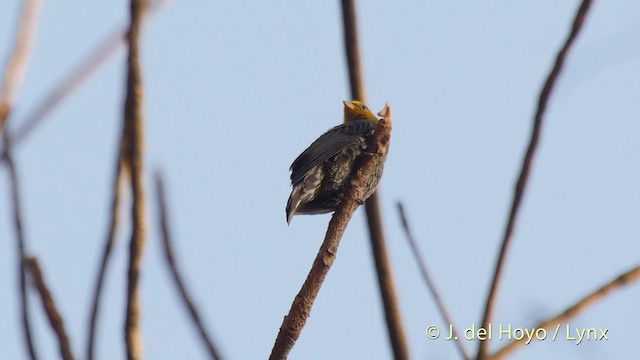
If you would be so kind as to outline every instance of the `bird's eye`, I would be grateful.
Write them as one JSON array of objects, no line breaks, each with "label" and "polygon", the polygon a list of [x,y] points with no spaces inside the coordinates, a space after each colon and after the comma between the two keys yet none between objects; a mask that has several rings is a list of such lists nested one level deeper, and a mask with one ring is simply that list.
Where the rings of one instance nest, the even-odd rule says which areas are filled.
[{"label": "bird's eye", "polygon": [[364,110],[368,110],[367,106],[363,105],[362,106],[363,111]]}]

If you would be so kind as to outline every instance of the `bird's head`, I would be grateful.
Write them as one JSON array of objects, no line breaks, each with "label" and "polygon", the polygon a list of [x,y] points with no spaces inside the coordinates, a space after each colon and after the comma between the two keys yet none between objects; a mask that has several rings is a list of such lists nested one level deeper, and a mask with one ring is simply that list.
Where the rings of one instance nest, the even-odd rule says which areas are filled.
[{"label": "bird's head", "polygon": [[373,122],[377,122],[378,118],[370,111],[368,107],[361,102],[356,100],[352,101],[344,101],[344,122],[346,123],[351,121],[365,119]]}]

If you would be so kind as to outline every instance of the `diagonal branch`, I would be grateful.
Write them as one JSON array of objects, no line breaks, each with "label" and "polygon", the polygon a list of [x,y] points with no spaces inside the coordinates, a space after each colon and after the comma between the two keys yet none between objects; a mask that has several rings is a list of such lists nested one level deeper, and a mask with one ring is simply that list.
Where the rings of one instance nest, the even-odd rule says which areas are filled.
[{"label": "diagonal branch", "polygon": [[129,248],[129,254],[125,327],[124,328],[127,358],[131,360],[142,359],[142,342],[140,330],[139,282],[146,228],[145,219],[144,189],[142,179],[143,171],[142,157],[143,135],[142,102],[142,84],[139,52],[139,40],[145,6],[145,0],[131,0],[130,10],[131,22],[128,34],[129,48],[127,78],[127,89],[124,107],[124,115],[123,136],[128,140],[123,142],[126,146],[123,150],[124,159],[128,168],[130,176],[133,202],[131,211],[132,223],[132,231]]},{"label": "diagonal branch", "polygon": [[[413,254],[420,269],[423,278],[445,322],[451,326],[451,332],[455,339],[462,339],[462,337],[458,336],[453,320],[448,311],[442,298],[436,288],[435,283],[431,277],[426,265],[420,254],[417,243],[412,234],[402,203],[398,202],[397,204],[403,229],[411,248]],[[463,359],[467,360],[471,359],[464,346],[462,341],[452,341],[456,345]]]},{"label": "diagonal branch", "polygon": [[209,357],[216,360],[223,359],[215,346],[202,321],[195,305],[188,294],[182,278],[177,268],[173,254],[171,242],[171,237],[169,229],[166,201],[163,180],[159,171],[156,175],[156,195],[159,206],[159,212],[160,226],[163,239],[165,258],[181,298],[186,307],[193,322],[197,329],[201,339],[209,353]]},{"label": "diagonal branch", "polygon": [[40,296],[45,313],[53,330],[57,337],[60,353],[63,360],[73,360],[74,358],[72,354],[70,343],[64,327],[64,324],[61,316],[57,309],[51,293],[45,283],[37,259],[34,257],[26,257],[23,259],[25,268],[31,273],[34,286]]},{"label": "diagonal branch", "polygon": [[[515,187],[514,193],[509,216],[503,236],[501,249],[497,260],[491,285],[487,298],[481,327],[486,328],[491,321],[496,300],[497,292],[503,268],[517,218],[522,198],[526,188],[530,171],[539,140],[541,131],[543,118],[549,99],[562,68],[568,52],[583,26],[585,18],[591,4],[591,0],[583,0],[577,12],[570,32],[563,46],[557,55],[554,65],[546,80],[539,97],[537,108],[534,118],[532,131],[526,153],[523,159],[519,177]],[[487,357],[487,341],[482,341],[479,346],[477,357],[481,360]]]},{"label": "diagonal branch", "polygon": [[269,360],[286,359],[302,331],[321,286],[331,266],[335,260],[340,240],[353,213],[362,202],[366,191],[367,183],[374,173],[377,166],[383,161],[388,149],[392,122],[388,104],[383,110],[384,118],[377,123],[374,134],[371,138],[367,146],[373,156],[361,156],[354,166],[353,175],[345,190],[344,195],[331,219],[323,242],[314,261],[311,269],[300,291],[293,302],[288,315],[284,318],[270,355]]},{"label": "diagonal branch", "polygon": [[[536,325],[533,329],[549,329],[557,326],[559,328],[562,323],[576,316],[587,308],[603,298],[611,292],[625,285],[631,284],[632,282],[640,280],[640,266],[637,266],[632,269],[620,275],[594,291],[580,300],[570,307],[561,313]],[[496,352],[491,357],[492,360],[498,360],[504,358],[526,343],[525,341],[513,341]],[[531,339],[536,340],[535,336]]]},{"label": "diagonal branch", "polygon": [[41,0],[24,0],[22,6],[20,15],[17,26],[14,43],[14,47],[9,56],[5,69],[2,85],[0,89],[0,134],[3,132],[7,118],[25,74],[33,45],[35,41],[37,26],[37,18],[41,5]]},{"label": "diagonal branch", "polygon": [[[408,359],[408,349],[400,315],[397,298],[390,265],[382,223],[377,191],[366,201],[365,207],[374,263],[376,270],[380,293],[384,309],[388,335],[393,351],[395,359]],[[352,99],[359,100],[365,102],[365,88],[363,83],[357,31],[356,12],[354,0],[342,0],[342,8],[345,51],[349,73],[349,77]]]},{"label": "diagonal branch", "polygon": [[[16,128],[13,138],[15,146],[23,140],[38,126],[39,126],[49,113],[83,84],[116,54],[123,46],[126,42],[127,30],[124,26],[119,26],[105,37],[93,51],[77,65],[57,84],[53,88],[42,101],[36,105],[32,111],[27,114],[25,118],[18,122],[22,125]],[[169,0],[148,0],[148,13],[153,13],[167,3]]]}]

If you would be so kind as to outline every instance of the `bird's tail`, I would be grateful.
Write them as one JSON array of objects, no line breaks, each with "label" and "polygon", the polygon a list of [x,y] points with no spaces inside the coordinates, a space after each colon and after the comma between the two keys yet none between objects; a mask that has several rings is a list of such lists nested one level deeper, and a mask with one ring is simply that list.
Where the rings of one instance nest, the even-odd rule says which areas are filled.
[{"label": "bird's tail", "polygon": [[300,206],[302,193],[302,187],[298,186],[293,188],[293,190],[288,200],[286,208],[286,216],[287,224],[289,225],[298,207]]}]

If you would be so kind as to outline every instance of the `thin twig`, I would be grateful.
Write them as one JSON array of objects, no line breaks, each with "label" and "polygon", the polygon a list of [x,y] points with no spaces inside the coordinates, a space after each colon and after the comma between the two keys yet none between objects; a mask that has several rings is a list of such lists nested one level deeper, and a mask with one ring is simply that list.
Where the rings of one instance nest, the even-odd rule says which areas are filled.
[{"label": "thin twig", "polygon": [[0,131],[4,145],[0,161],[5,163],[9,173],[17,252],[19,299],[22,328],[26,347],[29,354],[29,358],[33,360],[38,359],[33,339],[28,308],[29,304],[26,287],[26,277],[24,263],[24,257],[26,253],[26,241],[22,221],[22,214],[18,176],[11,152],[13,144],[8,132],[5,127],[19,88],[24,77],[33,44],[36,36],[37,18],[41,4],[40,0],[24,0],[17,24],[14,42],[14,47],[7,60],[0,91]]},{"label": "thin twig", "polygon": [[[451,331],[454,338],[462,340],[462,337],[458,336],[453,320],[443,300],[438,291],[432,278],[428,270],[425,262],[420,254],[417,243],[409,226],[408,220],[402,203],[398,201],[397,205],[403,229],[413,254],[421,272],[421,274],[445,322],[451,326]],[[456,345],[463,359],[470,360],[471,358],[464,346],[462,341],[452,341]]]},{"label": "thin twig", "polygon": [[114,55],[124,43],[124,39],[125,35],[123,30],[119,28],[102,41],[95,50],[84,59],[67,74],[47,95],[44,99],[40,102],[19,123],[22,125],[15,129],[14,138],[14,145],[25,139],[46,117],[55,108],[65,99],[85,82]]},{"label": "thin twig", "polygon": [[174,282],[178,289],[181,298],[188,311],[201,339],[208,351],[211,359],[218,360],[222,358],[206,329],[201,319],[198,311],[187,291],[174,259],[168,220],[166,201],[163,180],[159,171],[156,175],[156,195],[159,206],[159,224],[163,239],[165,259],[172,275]]},{"label": "thin twig", "polygon": [[[591,4],[591,0],[583,0],[577,12],[570,32],[563,46],[557,55],[554,65],[546,80],[539,97],[537,108],[533,122],[533,126],[528,147],[522,163],[519,177],[515,187],[509,217],[505,228],[500,251],[496,264],[490,290],[487,298],[481,326],[486,329],[492,318],[502,272],[518,214],[522,198],[526,188],[530,171],[539,140],[542,126],[542,122],[546,107],[569,50],[583,26],[585,18]],[[488,354],[487,347],[487,341],[482,341],[479,346],[477,356],[480,360],[485,359]]]},{"label": "thin twig", "polygon": [[25,342],[29,355],[30,359],[34,360],[38,358],[33,339],[30,321],[29,306],[29,301],[26,289],[26,277],[24,263],[24,258],[26,254],[26,241],[23,228],[21,203],[20,196],[20,187],[16,168],[12,156],[12,144],[8,132],[3,133],[6,150],[2,158],[7,168],[9,174],[10,180],[14,225],[17,247],[18,278],[20,311]]},{"label": "thin twig", "polygon": [[[126,41],[127,28],[124,26],[118,26],[115,30],[111,31],[87,57],[81,60],[79,64],[73,67],[71,71],[58,83],[52,89],[43,100],[36,105],[33,110],[26,115],[25,118],[17,122],[21,124],[15,131],[14,138],[14,145],[18,144],[28,136],[45,119],[48,114],[58,106],[61,102],[67,98],[83,84],[87,81],[122,48]],[[168,2],[167,0],[153,0],[147,1],[148,5],[147,13],[152,13]]]},{"label": "thin twig", "polygon": [[69,340],[65,330],[62,318],[58,311],[52,296],[43,278],[42,273],[37,260],[35,257],[26,257],[23,259],[25,267],[31,274],[33,284],[39,295],[46,315],[53,330],[57,337],[60,353],[63,360],[74,360]]},{"label": "thin twig", "polygon": [[[365,208],[374,263],[386,320],[388,337],[392,347],[395,359],[408,359],[408,349],[402,323],[389,259],[386,247],[386,242],[381,218],[377,191],[366,201]],[[357,31],[356,12],[354,0],[342,0],[342,9],[344,33],[344,41],[352,98],[365,102],[366,95],[361,66]]]},{"label": "thin twig", "polygon": [[[125,30],[119,28],[113,32],[70,74],[66,77],[36,109],[27,119],[24,126],[16,131],[18,136],[26,137],[57,104],[65,98],[82,83],[98,70],[98,64],[105,63],[108,58],[116,52],[125,41]],[[108,266],[111,258],[111,254],[116,242],[116,236],[119,220],[120,197],[123,179],[123,171],[126,165],[125,160],[125,150],[130,148],[129,141],[124,125],[116,162],[116,169],[113,181],[113,191],[108,232],[105,240],[93,294],[85,356],[89,360],[95,359],[95,340],[101,295]],[[158,8],[168,1],[158,0],[149,2],[149,12]]]},{"label": "thin twig", "polygon": [[95,354],[95,340],[101,295],[107,269],[116,240],[116,235],[119,222],[119,216],[120,200],[123,177],[123,158],[122,151],[120,149],[117,160],[116,172],[114,177],[113,190],[108,232],[105,241],[92,299],[92,305],[89,322],[89,328],[86,349],[86,359],[90,360],[94,359]]},{"label": "thin twig", "polygon": [[0,134],[3,132],[7,118],[25,74],[37,32],[37,18],[41,5],[41,0],[25,0],[22,5],[21,12],[18,20],[13,49],[10,53],[5,69],[2,85],[0,89]]},{"label": "thin twig", "polygon": [[300,291],[294,300],[288,314],[284,319],[275,342],[269,359],[273,360],[280,359],[285,359],[299,337],[309,315],[316,297],[329,270],[335,259],[341,238],[352,215],[364,197],[366,190],[366,185],[377,167],[383,161],[388,149],[392,122],[390,110],[388,104],[384,110],[384,118],[377,123],[375,133],[369,141],[367,149],[373,154],[377,154],[380,156],[361,156],[354,166],[353,176],[345,189],[345,193],[330,221],[324,240],[320,248],[309,273]]},{"label": "thin twig", "polygon": [[[620,275],[581,299],[573,305],[565,310],[561,313],[547,320],[541,322],[533,327],[535,329],[550,329],[556,327],[559,329],[562,323],[576,316],[587,308],[603,298],[611,292],[635,281],[640,280],[640,266],[637,266],[632,269]],[[504,358],[526,343],[526,341],[513,341],[508,344],[493,354],[490,358],[493,360],[498,360]],[[536,339],[535,335],[532,340]]]},{"label": "thin twig", "polygon": [[143,173],[142,155],[143,137],[142,98],[142,84],[139,53],[139,42],[144,10],[145,0],[131,0],[130,10],[131,22],[128,34],[129,46],[127,81],[127,90],[124,108],[124,135],[128,140],[124,153],[131,180],[132,198],[133,202],[131,214],[132,218],[132,232],[130,241],[128,271],[126,317],[124,327],[127,358],[131,360],[142,359],[142,342],[140,330],[139,281],[145,238],[145,215],[144,192],[142,177]]}]

